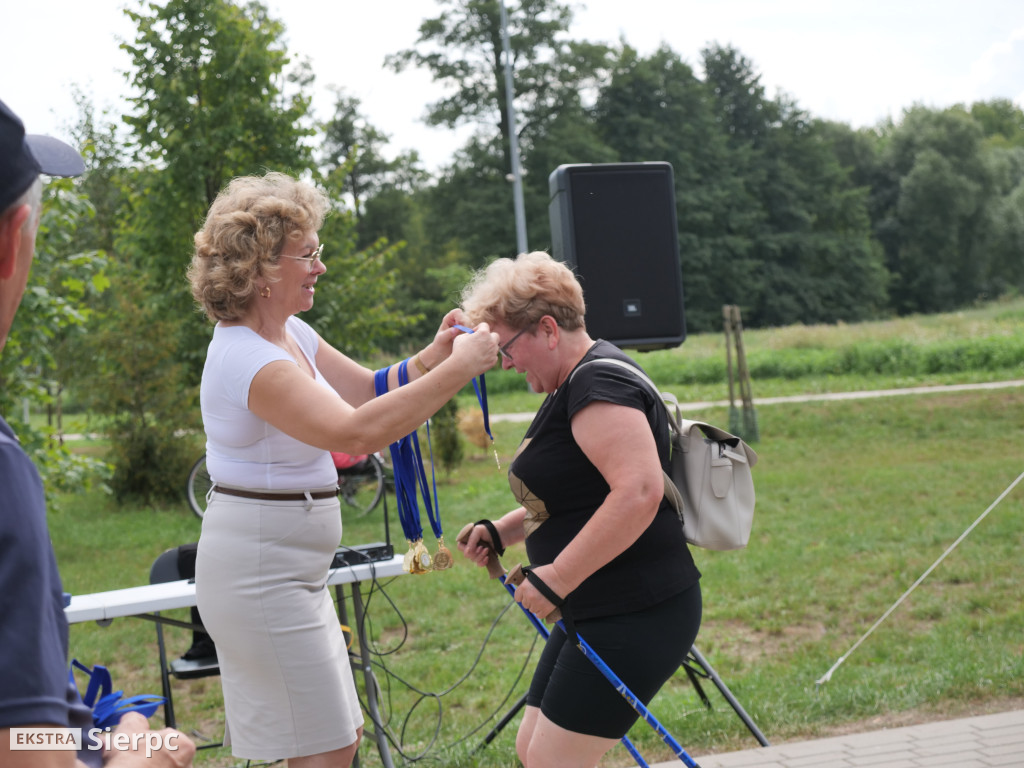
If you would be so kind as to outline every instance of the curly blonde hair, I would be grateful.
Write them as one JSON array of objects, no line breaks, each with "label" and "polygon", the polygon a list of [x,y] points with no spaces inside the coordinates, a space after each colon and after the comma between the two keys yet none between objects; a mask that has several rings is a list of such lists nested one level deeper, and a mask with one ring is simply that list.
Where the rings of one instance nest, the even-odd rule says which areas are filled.
[{"label": "curly blonde hair", "polygon": [[582,288],[573,272],[563,263],[555,260],[546,252],[537,251],[518,255],[515,259],[503,258],[497,259],[475,274],[462,291],[462,308],[471,322],[503,323],[514,329],[524,329],[548,314],[555,319],[559,327],[569,331],[585,327],[585,305]]},{"label": "curly blonde hair", "polygon": [[236,177],[222,190],[212,205],[202,228],[194,237],[195,248],[187,274],[194,299],[212,321],[236,321],[244,316],[257,295],[257,282],[261,277],[269,283],[277,280],[279,258],[289,238],[302,238],[305,232],[320,230],[330,205],[328,198],[313,186],[282,173],[270,172],[263,176]]}]

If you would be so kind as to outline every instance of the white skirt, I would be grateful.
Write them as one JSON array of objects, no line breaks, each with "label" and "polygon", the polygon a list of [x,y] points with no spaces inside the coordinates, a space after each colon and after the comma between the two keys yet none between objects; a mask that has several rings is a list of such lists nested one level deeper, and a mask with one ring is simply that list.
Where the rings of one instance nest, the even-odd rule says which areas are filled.
[{"label": "white skirt", "polygon": [[337,497],[307,502],[249,500],[224,494],[214,494],[204,515],[196,562],[196,598],[202,621],[217,646],[227,722],[225,738],[237,758],[278,760],[332,751],[354,743],[363,720],[341,628],[326,578],[341,537],[340,506]]}]

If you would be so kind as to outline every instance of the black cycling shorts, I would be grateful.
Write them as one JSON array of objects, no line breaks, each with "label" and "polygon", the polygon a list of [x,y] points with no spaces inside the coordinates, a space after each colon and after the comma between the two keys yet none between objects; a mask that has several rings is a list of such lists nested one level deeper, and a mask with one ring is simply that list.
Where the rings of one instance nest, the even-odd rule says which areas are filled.
[{"label": "black cycling shorts", "polygon": [[[701,621],[702,605],[700,586],[697,584],[653,607],[636,612],[575,622],[577,632],[641,702],[647,705],[662,686],[680,667],[696,638]],[[574,644],[567,643],[565,633],[554,625],[537,666],[526,699],[528,705],[537,706],[550,721],[570,731],[599,737],[622,739],[639,717],[611,684]]]}]

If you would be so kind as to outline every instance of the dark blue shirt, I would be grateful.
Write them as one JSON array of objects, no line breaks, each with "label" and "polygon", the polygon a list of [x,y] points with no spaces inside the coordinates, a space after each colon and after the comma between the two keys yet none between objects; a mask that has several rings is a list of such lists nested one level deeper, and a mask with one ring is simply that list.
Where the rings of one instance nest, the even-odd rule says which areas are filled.
[{"label": "dark blue shirt", "polygon": [[[68,626],[64,612],[63,591],[47,526],[45,500],[41,478],[7,423],[0,417],[0,676],[0,727],[7,728],[35,724],[83,728],[83,742],[92,723],[91,712],[82,702],[76,688],[69,681],[68,646]],[[78,758],[96,764],[102,759],[100,751],[84,750]]]}]

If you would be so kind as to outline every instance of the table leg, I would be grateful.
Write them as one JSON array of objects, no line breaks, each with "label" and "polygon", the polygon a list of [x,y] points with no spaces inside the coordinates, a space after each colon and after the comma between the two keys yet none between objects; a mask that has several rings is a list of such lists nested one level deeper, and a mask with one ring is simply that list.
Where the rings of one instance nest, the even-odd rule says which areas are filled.
[{"label": "table leg", "polygon": [[[386,736],[383,727],[383,719],[380,712],[376,683],[373,673],[371,656],[365,631],[364,608],[359,581],[350,583],[354,613],[354,624],[349,625],[345,604],[343,588],[340,584],[336,586],[337,602],[339,614],[342,623],[351,626],[358,639],[360,659],[365,687],[367,708],[372,731],[364,727],[364,735],[374,739],[384,768],[394,768]],[[358,768],[358,754],[353,763],[354,768]],[[353,675],[357,674],[354,667]]]}]

